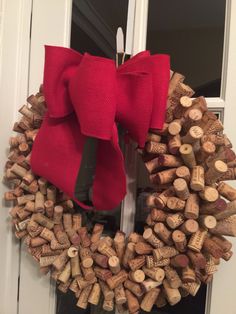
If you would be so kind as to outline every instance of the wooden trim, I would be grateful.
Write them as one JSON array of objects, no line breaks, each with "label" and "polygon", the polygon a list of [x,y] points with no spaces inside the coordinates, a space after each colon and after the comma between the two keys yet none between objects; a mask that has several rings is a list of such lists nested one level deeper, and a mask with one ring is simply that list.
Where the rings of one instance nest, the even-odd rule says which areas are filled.
[{"label": "wooden trim", "polygon": [[[44,44],[52,45],[65,46],[70,46],[71,21],[72,5],[72,0],[51,0],[47,1],[37,0],[33,0],[31,37],[30,56],[29,79],[29,93],[35,93],[38,89],[43,77],[44,61]],[[32,258],[26,251],[25,245],[23,247],[21,252],[20,275],[19,304],[19,310],[18,314],[26,314],[30,313],[39,314],[55,314],[56,308],[56,302],[55,285],[51,283],[49,277],[41,275]],[[3,312],[7,314],[9,312]]]},{"label": "wooden trim", "polygon": [[[30,33],[30,21],[32,0],[22,0],[18,1],[10,0],[2,0],[0,3],[1,16],[0,37],[1,46],[0,47],[0,98],[1,108],[0,123],[1,127],[0,146],[0,159],[1,163],[0,174],[1,179],[3,176],[4,165],[7,159],[8,144],[8,140],[12,133],[12,127],[17,115],[18,106],[24,102],[28,93],[28,75],[29,55]],[[15,240],[14,236],[12,233],[10,220],[8,217],[8,211],[12,204],[7,204],[3,202],[1,207],[0,216],[0,237],[1,241],[0,264],[0,268],[2,273],[0,284],[0,313],[13,314],[17,314],[18,308],[18,304],[17,300],[18,294],[19,263],[20,259],[20,249],[19,241]],[[1,197],[7,189],[1,181],[0,185]]]}]

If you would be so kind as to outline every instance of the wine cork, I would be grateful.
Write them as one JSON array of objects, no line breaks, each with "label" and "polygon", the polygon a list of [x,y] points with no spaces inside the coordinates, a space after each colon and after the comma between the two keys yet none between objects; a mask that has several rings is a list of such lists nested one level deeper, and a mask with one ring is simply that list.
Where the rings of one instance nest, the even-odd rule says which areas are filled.
[{"label": "wine cork", "polygon": [[198,124],[201,120],[203,115],[202,114],[201,110],[200,110],[196,108],[190,108],[185,114],[187,126],[189,123],[189,125],[194,124],[192,125]]},{"label": "wine cork", "polygon": [[66,266],[65,267],[62,271],[58,278],[59,281],[64,283],[68,282],[69,279],[71,274],[71,266],[70,262],[67,262]]},{"label": "wine cork", "polygon": [[54,205],[52,201],[51,200],[47,200],[44,202],[44,206],[46,214],[48,218],[53,218],[54,210]]},{"label": "wine cork", "polygon": [[127,288],[125,291],[129,313],[138,313],[140,308],[139,302],[135,295],[129,290]]},{"label": "wine cork", "polygon": [[113,241],[111,237],[107,236],[102,238],[97,242],[95,243],[91,243],[90,248],[91,251],[93,252],[97,251],[98,247],[100,244],[104,243],[109,247],[111,247],[113,243]]},{"label": "wine cork", "polygon": [[159,209],[163,209],[166,205],[167,203],[168,197],[174,196],[175,193],[173,188],[170,188],[164,191],[155,198],[155,204]]},{"label": "wine cork", "polygon": [[106,300],[106,298],[103,302],[103,307],[102,305],[103,310],[110,312],[113,311],[114,307],[114,300]]},{"label": "wine cork", "polygon": [[91,239],[90,239],[92,243],[98,242],[99,241],[101,236],[103,232],[104,226],[100,224],[96,223],[93,228],[92,235],[91,234]]},{"label": "wine cork", "polygon": [[165,273],[163,269],[159,267],[152,268],[148,268],[144,266],[143,268],[142,266],[142,269],[145,274],[145,275],[154,280],[160,282],[162,282],[165,276]]},{"label": "wine cork", "polygon": [[236,168],[230,168],[228,164],[227,163],[228,169],[224,174],[220,176],[221,177],[217,179],[217,183],[219,181],[234,180],[236,179]]},{"label": "wine cork", "polygon": [[27,174],[27,170],[16,163],[14,163],[12,167],[10,169],[11,172],[17,176],[21,178],[22,178]]},{"label": "wine cork", "polygon": [[125,249],[125,233],[121,231],[117,231],[115,236],[114,239],[114,246],[118,257],[121,262],[122,260],[124,255]]},{"label": "wine cork", "polygon": [[201,215],[202,214],[206,214],[213,215],[217,213],[225,210],[227,206],[227,204],[225,200],[221,198],[220,198],[213,202],[202,202],[200,210]]},{"label": "wine cork", "polygon": [[31,212],[35,212],[35,203],[31,201],[30,201],[26,203],[24,209]]},{"label": "wine cork", "polygon": [[209,185],[211,185],[215,183],[223,174],[227,172],[228,168],[227,164],[220,160],[216,160],[208,170],[205,175],[206,183]]},{"label": "wine cork", "polygon": [[[81,241],[82,248],[83,247],[89,247],[91,243],[90,237],[88,235],[87,229],[86,227],[82,227],[77,231],[80,237]],[[72,227],[71,229],[73,230]]]},{"label": "wine cork", "polygon": [[141,298],[143,294],[143,292],[140,285],[141,284],[135,283],[132,281],[128,279],[124,282],[124,287],[133,293],[136,297]]},{"label": "wine cork", "polygon": [[200,288],[200,284],[201,285],[199,281],[195,281],[197,282],[185,283],[184,283],[182,287],[187,291],[193,296],[196,296],[197,293]]},{"label": "wine cork", "polygon": [[156,304],[157,308],[161,308],[165,306],[167,303],[164,291],[162,290],[161,290],[156,300],[155,306]]},{"label": "wine cork", "polygon": [[81,214],[74,214],[72,217],[72,226],[73,230],[77,232],[82,226],[82,218]]},{"label": "wine cork", "polygon": [[181,286],[182,282],[178,274],[175,269],[169,266],[165,266],[164,268],[166,279],[167,279],[169,284],[171,288],[176,289],[177,289]]},{"label": "wine cork", "polygon": [[113,300],[114,298],[114,291],[112,291],[104,281],[99,280],[99,284],[100,286],[105,300]]},{"label": "wine cork", "polygon": [[73,230],[75,229],[69,229],[71,230],[67,230],[67,233],[69,237],[70,241],[73,245],[78,246],[80,244],[81,240],[81,239],[78,234]]},{"label": "wine cork", "polygon": [[184,267],[188,266],[189,262],[189,258],[184,254],[179,254],[175,256],[170,259],[170,265],[176,268],[186,268]]},{"label": "wine cork", "polygon": [[137,257],[128,261],[128,264],[131,270],[134,271],[141,268],[144,264],[145,266],[145,260],[146,262],[145,255],[141,255]]},{"label": "wine cork", "polygon": [[163,223],[156,223],[154,227],[154,231],[162,241],[169,245],[171,245],[173,242],[171,238],[171,233],[166,227]]},{"label": "wine cork", "polygon": [[172,168],[172,167],[174,168],[182,166],[183,163],[181,159],[178,157],[168,154],[161,154],[163,155],[159,155],[158,160],[158,165],[162,167],[167,167]]},{"label": "wine cork", "polygon": [[171,136],[168,141],[168,150],[171,154],[176,155],[178,153],[181,146],[181,139],[179,134],[178,134],[174,136]]},{"label": "wine cork", "polygon": [[189,168],[185,166],[181,166],[177,168],[176,171],[176,176],[179,178],[183,179],[187,182],[191,181],[190,180],[191,175],[190,174]]},{"label": "wine cork", "polygon": [[179,134],[182,128],[182,124],[180,119],[176,119],[169,123],[168,128],[168,130],[169,134],[174,136],[175,135]]},{"label": "wine cork", "polygon": [[55,204],[56,202],[56,198],[57,190],[55,186],[51,185],[52,186],[47,187],[47,199],[52,200]]},{"label": "wine cork", "polygon": [[161,136],[156,134],[152,133],[149,132],[147,135],[147,142],[157,142],[157,143],[161,142]]},{"label": "wine cork", "polygon": [[92,253],[89,248],[83,248],[81,247],[79,252],[80,252],[81,263],[84,268],[90,268],[93,264]]},{"label": "wine cork", "polygon": [[89,286],[93,285],[96,281],[97,283],[97,278],[94,277],[91,281],[90,279],[89,281],[84,279],[83,277],[79,276],[77,278],[76,276],[78,286],[80,290],[82,290]]},{"label": "wine cork", "polygon": [[94,271],[96,275],[96,277],[104,281],[108,280],[107,279],[112,277],[112,272],[108,269],[106,269],[95,266],[94,269]]},{"label": "wine cork", "polygon": [[188,186],[185,180],[180,178],[174,180],[173,184],[175,191],[176,195],[181,199],[183,200],[187,200],[190,194],[189,191]]},{"label": "wine cork", "polygon": [[59,206],[56,206],[54,207],[53,220],[55,224],[61,224],[62,220],[63,212],[63,207],[58,205]]},{"label": "wine cork", "polygon": [[202,191],[204,189],[205,185],[204,172],[204,168],[201,166],[195,166],[194,168],[193,166],[191,180],[190,185],[191,189],[195,191]]},{"label": "wine cork", "polygon": [[216,120],[212,123],[210,123],[208,128],[205,130],[204,130],[206,135],[211,134],[217,133],[223,131],[224,128],[223,125],[219,119]]},{"label": "wine cork", "polygon": [[145,162],[145,165],[149,173],[152,174],[156,172],[158,172],[156,171],[160,168],[159,161],[159,157],[155,157],[157,158],[154,158]]},{"label": "wine cork", "polygon": [[180,252],[185,252],[186,248],[187,242],[185,234],[181,231],[179,230],[175,230],[172,234],[172,238],[174,242],[176,249]]},{"label": "wine cork", "polygon": [[40,213],[36,213],[35,215],[34,213],[32,217],[34,221],[35,221],[42,226],[48,228],[48,229],[52,229],[54,225],[54,222],[47,217]]},{"label": "wine cork", "polygon": [[220,134],[207,134],[209,135],[204,134],[204,135],[201,139],[202,144],[206,142],[211,142],[216,145],[218,146],[223,145],[225,144],[225,140],[224,136],[223,136]]},{"label": "wine cork", "polygon": [[192,234],[192,235],[188,243],[188,248],[196,252],[200,252],[202,248],[204,242],[207,235],[207,231],[202,229],[199,229],[196,233]]},{"label": "wine cork", "polygon": [[140,284],[142,288],[142,290],[145,294],[146,293],[152,289],[158,287],[162,285],[162,281],[158,282],[160,281],[156,281],[152,279],[147,279],[145,280]]},{"label": "wine cork", "polygon": [[231,250],[232,248],[232,243],[222,236],[212,236],[211,240],[215,242],[218,246],[220,246],[224,253],[225,251],[225,253]]},{"label": "wine cork", "polygon": [[68,282],[64,283],[61,282],[58,286],[57,289],[63,293],[67,293],[71,283],[71,280],[68,280]]},{"label": "wine cork", "polygon": [[103,255],[108,256],[106,257],[116,256],[116,253],[114,249],[109,246],[104,242],[101,242],[98,247],[98,252],[102,254]]},{"label": "wine cork", "polygon": [[143,238],[155,248],[163,247],[164,245],[164,243],[159,239],[155,236],[151,228],[147,228],[147,230],[146,228],[143,234]]},{"label": "wine cork", "polygon": [[40,212],[43,213],[44,211],[44,205],[45,199],[43,194],[39,191],[35,194],[35,210],[36,212]]},{"label": "wine cork", "polygon": [[155,207],[155,199],[158,197],[159,193],[153,193],[149,195],[146,197],[146,203],[147,207]]},{"label": "wine cork", "polygon": [[86,309],[88,305],[88,301],[90,293],[93,287],[94,286],[90,285],[88,286],[82,290],[81,294],[80,295],[77,303],[76,306],[80,307],[78,308]]},{"label": "wine cork", "polygon": [[206,260],[204,256],[201,252],[194,252],[190,250],[188,250],[187,254],[191,261],[191,262],[195,268],[202,269],[204,269],[206,265]]},{"label": "wine cork", "polygon": [[177,289],[171,288],[171,287],[168,281],[166,279],[163,281],[163,285],[166,296],[168,301],[172,306],[176,304],[181,300],[181,296],[179,290]]},{"label": "wine cork", "polygon": [[193,147],[189,144],[182,144],[179,150],[180,153],[184,163],[187,167],[192,169],[195,165],[196,167],[196,161],[195,156],[193,151]]},{"label": "wine cork", "polygon": [[236,200],[236,189],[232,187],[228,184],[224,182],[220,182],[217,189],[221,196],[225,197],[227,200],[231,201]]},{"label": "wine cork", "polygon": [[203,245],[203,249],[214,257],[217,258],[221,258],[224,252],[222,248],[215,242],[209,238],[206,238],[204,241]]},{"label": "wine cork", "polygon": [[94,283],[94,284],[91,291],[89,295],[88,302],[89,303],[93,305],[98,305],[98,304],[100,300],[101,292],[101,288],[99,284],[100,283]]},{"label": "wine cork", "polygon": [[51,242],[54,238],[55,240],[55,236],[53,232],[47,228],[43,228],[42,232],[40,234],[41,237],[49,242]]},{"label": "wine cork", "polygon": [[67,254],[67,250],[64,250],[55,260],[52,265],[54,266],[56,270],[61,271],[63,269],[67,262],[69,258]]},{"label": "wine cork", "polygon": [[224,255],[223,253],[222,257],[225,261],[229,261],[232,256],[233,256],[233,252],[231,251],[227,251],[229,252],[224,252]]},{"label": "wine cork", "polygon": [[111,256],[110,258],[109,256],[108,263],[109,267],[112,273],[115,274],[119,273],[121,269],[120,266],[120,262],[118,257],[116,256]]},{"label": "wine cork", "polygon": [[128,261],[134,258],[135,254],[135,243],[131,242],[130,241],[127,245],[126,249],[124,254],[122,263],[125,268],[129,267],[128,266]]},{"label": "wine cork", "polygon": [[187,219],[197,219],[199,215],[199,199],[197,194],[190,194],[186,202],[186,205],[184,214]]},{"label": "wine cork", "polygon": [[215,153],[216,149],[216,148],[215,144],[210,141],[205,141],[207,142],[202,143],[202,145],[199,151],[196,156],[198,163],[204,163],[204,162],[208,157],[213,155]]},{"label": "wine cork", "polygon": [[145,150],[149,153],[154,154],[163,154],[167,153],[167,145],[163,143],[151,142],[147,142],[145,146]]},{"label": "wine cork", "polygon": [[215,228],[215,227],[217,223],[217,221],[215,217],[211,215],[201,215],[199,218],[199,222],[201,226],[201,227],[209,229]]},{"label": "wine cork", "polygon": [[144,255],[149,254],[152,252],[153,248],[150,244],[144,242],[140,242],[136,244],[135,245],[135,252],[140,255]]},{"label": "wine cork", "polygon": [[163,259],[170,258],[178,254],[179,253],[174,247],[166,246],[165,247],[156,249],[153,250],[153,255],[155,260],[158,261]]},{"label": "wine cork", "polygon": [[170,260],[169,258],[165,258],[158,261],[155,261],[153,256],[151,255],[146,255],[146,264],[147,268],[152,268],[165,266],[170,264]]},{"label": "wine cork", "polygon": [[192,126],[190,128],[185,136],[181,138],[183,144],[193,144],[197,141],[201,139],[204,133],[203,132],[202,128],[198,126]]},{"label": "wine cork", "polygon": [[152,309],[153,305],[154,305],[159,293],[160,293],[160,289],[158,288],[153,288],[145,294],[141,303],[140,306],[143,311],[150,312]]},{"label": "wine cork", "polygon": [[186,267],[182,269],[182,279],[183,283],[194,282],[195,282],[196,278],[196,276],[195,272],[191,267],[187,266]]},{"label": "wine cork", "polygon": [[[158,210],[160,209],[153,208],[151,211],[150,216],[151,214],[151,219],[155,222],[165,222],[167,215],[163,210]],[[171,204],[171,201],[170,202]]]},{"label": "wine cork", "polygon": [[56,260],[57,256],[55,255],[53,256],[45,256],[43,257],[41,256],[39,261],[40,267],[46,267],[52,265],[55,260]]},{"label": "wine cork", "polygon": [[70,260],[71,264],[71,274],[72,278],[76,278],[78,276],[82,274],[81,272],[79,260],[79,256],[77,255],[73,257],[72,256]]},{"label": "wine cork", "polygon": [[114,289],[125,281],[128,277],[128,275],[125,270],[121,270],[119,273],[107,279],[106,281],[109,287],[109,288],[113,290]]},{"label": "wine cork", "polygon": [[226,209],[220,212],[215,214],[215,218],[218,220],[221,220],[229,217],[236,214],[236,200],[232,201],[228,203],[227,202],[227,206]]},{"label": "wine cork", "polygon": [[171,183],[175,180],[176,176],[176,168],[172,168],[170,169],[161,171],[157,173],[150,176],[151,183],[163,184],[167,184]]},{"label": "wine cork", "polygon": [[193,234],[193,233],[197,232],[197,231],[199,228],[198,222],[195,220],[191,219],[188,219],[180,226],[180,230],[187,235]]},{"label": "wine cork", "polygon": [[72,215],[68,213],[64,213],[66,214],[63,214],[63,225],[65,230],[68,231],[66,230],[71,230],[72,228]]},{"label": "wine cork", "polygon": [[94,277],[95,279],[95,273],[92,267],[86,268],[84,268],[81,264],[81,268],[83,275],[84,279],[89,281],[93,279]]},{"label": "wine cork", "polygon": [[70,244],[69,241],[69,239],[66,233],[66,232],[60,230],[56,231],[54,229],[54,231],[56,238],[60,244]]},{"label": "wine cork", "polygon": [[138,269],[139,270],[131,271],[129,273],[129,279],[137,283],[139,283],[143,282],[145,278],[145,274],[142,270]]},{"label": "wine cork", "polygon": [[23,178],[23,181],[26,185],[30,185],[35,179],[35,177],[31,170],[29,170]]},{"label": "wine cork", "polygon": [[204,200],[210,202],[214,202],[219,198],[219,194],[217,190],[214,188],[209,186],[205,186],[204,190],[203,190],[199,192],[199,196]]},{"label": "wine cork", "polygon": [[185,201],[180,199],[176,197],[169,197],[167,201],[167,207],[173,211],[182,211],[185,207],[185,203],[186,203]]},{"label": "wine cork", "polygon": [[171,229],[175,229],[181,225],[184,221],[184,216],[181,214],[177,213],[175,214],[169,214],[167,217],[166,222],[167,224]]},{"label": "wine cork", "polygon": [[125,292],[123,285],[124,284],[120,284],[119,286],[114,289],[115,297],[115,303],[118,304],[122,304],[126,303],[127,300]]},{"label": "wine cork", "polygon": [[103,268],[108,268],[108,257],[104,255],[98,253],[94,253],[92,256],[93,259],[95,263],[99,266]]}]

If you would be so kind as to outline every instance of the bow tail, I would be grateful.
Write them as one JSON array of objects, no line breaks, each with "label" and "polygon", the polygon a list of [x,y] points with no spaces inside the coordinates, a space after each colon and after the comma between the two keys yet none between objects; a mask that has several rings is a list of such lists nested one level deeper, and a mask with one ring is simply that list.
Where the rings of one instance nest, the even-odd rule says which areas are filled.
[{"label": "bow tail", "polygon": [[93,202],[95,209],[100,210],[109,210],[113,209],[119,205],[123,199],[126,193],[126,176],[125,172],[123,156],[118,142],[118,133],[116,125],[114,124],[112,132],[112,138],[110,141],[100,140],[97,151],[97,159],[95,176],[93,188]]},{"label": "bow tail", "polygon": [[86,137],[82,135],[76,118],[74,114],[62,119],[53,119],[46,116],[34,142],[31,157],[31,168],[34,173],[47,179],[51,183],[64,192],[81,206],[84,208],[91,208],[76,200],[74,194],[77,177],[81,162],[81,158]]}]

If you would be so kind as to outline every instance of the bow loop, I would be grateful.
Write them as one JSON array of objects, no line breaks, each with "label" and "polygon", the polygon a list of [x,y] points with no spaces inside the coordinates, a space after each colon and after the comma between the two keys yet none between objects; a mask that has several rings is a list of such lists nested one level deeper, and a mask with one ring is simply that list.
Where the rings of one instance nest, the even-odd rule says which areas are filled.
[{"label": "bow loop", "polygon": [[69,86],[69,91],[72,103],[80,125],[81,131],[84,135],[106,140],[110,140],[112,136],[112,131],[115,118],[117,97],[116,92],[116,68],[114,63],[112,60],[85,54],[82,61],[76,71],[74,76],[71,78]]}]

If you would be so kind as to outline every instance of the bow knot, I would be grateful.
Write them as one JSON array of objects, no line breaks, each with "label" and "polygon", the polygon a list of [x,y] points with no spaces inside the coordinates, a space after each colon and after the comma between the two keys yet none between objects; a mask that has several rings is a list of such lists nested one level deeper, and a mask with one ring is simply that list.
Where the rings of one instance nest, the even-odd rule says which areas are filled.
[{"label": "bow knot", "polygon": [[[116,69],[114,60],[79,53],[71,49],[47,46],[46,50],[44,76],[44,92],[48,110],[34,144],[31,161],[33,172],[43,176],[74,198],[74,190],[84,145],[87,137],[97,138],[99,142],[97,153],[97,162],[93,188],[93,203],[96,209],[112,209],[121,201],[125,194],[125,174],[122,154],[118,144],[117,122],[127,131],[129,135],[140,147],[144,146],[147,133],[149,128],[162,128],[164,120],[169,78],[169,57],[165,55],[156,55],[150,56],[149,52],[145,51],[137,55]],[[61,161],[61,167],[66,169],[58,169]],[[59,174],[52,173],[59,170]],[[104,196],[105,190],[108,195]]]}]

